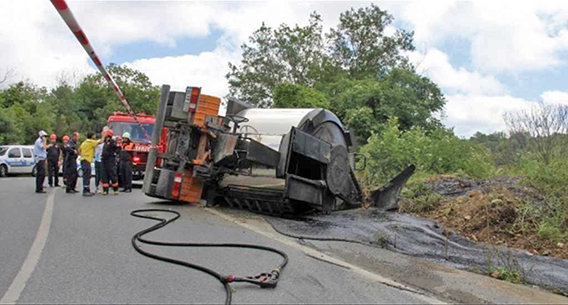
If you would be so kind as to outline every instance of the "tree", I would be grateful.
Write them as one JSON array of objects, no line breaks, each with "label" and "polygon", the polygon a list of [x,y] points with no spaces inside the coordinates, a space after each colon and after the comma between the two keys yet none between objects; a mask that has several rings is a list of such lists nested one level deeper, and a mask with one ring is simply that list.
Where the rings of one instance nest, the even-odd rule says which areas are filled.
[{"label": "tree", "polygon": [[15,104],[24,104],[25,102],[34,101],[38,102],[44,100],[47,95],[47,88],[41,88],[31,83],[21,81],[16,83],[12,84],[5,90],[0,93],[0,103],[1,101],[0,107],[7,108]]},{"label": "tree", "polygon": [[297,25],[293,27],[283,24],[274,30],[264,24],[249,37],[249,43],[241,46],[243,52],[241,61],[239,65],[229,64],[230,71],[226,76],[229,83],[229,95],[233,96],[259,107],[268,107],[272,105],[272,95],[276,86],[284,82],[308,86],[313,86],[324,60],[324,50],[321,17],[316,13],[311,13],[308,26],[302,27]]},{"label": "tree", "polygon": [[[78,81],[79,86],[72,86],[65,79],[61,78],[57,86],[49,91],[45,88],[41,88],[29,82],[21,82],[10,85],[6,90],[0,90],[0,143],[8,143],[15,142],[25,144],[33,143],[39,130],[44,130],[49,133],[54,132],[59,136],[77,131],[83,134],[87,132],[101,130],[110,114],[115,111],[125,111],[124,107],[106,81],[100,74],[86,76]],[[145,74],[127,67],[111,65],[106,68],[114,77],[126,96],[130,105],[135,112],[155,113],[159,98],[159,88],[151,83]]]},{"label": "tree", "polygon": [[[87,76],[74,91],[72,102],[80,118],[84,119],[85,123],[82,127],[83,130],[95,131],[101,129],[106,125],[106,121],[109,115],[116,111],[126,112],[123,105],[118,99],[115,93],[101,74],[98,73]],[[156,112],[159,100],[160,92],[158,86],[153,85],[147,76],[143,73],[125,66],[119,66],[114,64],[110,64],[107,69],[114,78],[126,97],[129,104],[135,113],[143,113],[152,114]],[[64,96],[67,89],[61,88],[59,93]],[[62,114],[69,116],[74,113],[69,112],[62,112]]]},{"label": "tree", "polygon": [[542,103],[533,106],[530,110],[505,113],[504,118],[506,124],[511,134],[529,134],[529,146],[545,164],[549,164],[553,157],[566,155],[568,142],[568,106],[564,105],[556,105],[546,104]]},{"label": "tree", "polygon": [[14,73],[14,69],[12,68],[8,69],[6,69],[6,70],[3,75],[3,76],[0,77],[0,84],[2,84],[6,82]]},{"label": "tree", "polygon": [[374,4],[370,6],[356,10],[352,8],[348,11],[341,13],[337,29],[332,29],[328,36],[332,43],[330,47],[333,59],[355,79],[372,78],[377,78],[383,75],[391,69],[397,67],[409,68],[408,59],[402,52],[414,50],[413,41],[413,32],[407,32],[401,29],[397,29],[393,37],[385,35],[385,29],[390,26],[394,19],[391,15]]},{"label": "tree", "polygon": [[8,112],[7,110],[3,109],[3,111],[0,111],[0,143],[9,143],[18,141],[18,137],[16,136],[17,132],[14,125],[15,125],[13,118]]},{"label": "tree", "polygon": [[340,21],[336,29],[332,29],[328,35],[323,35],[321,16],[314,12],[310,15],[309,24],[304,27],[296,26],[292,28],[284,23],[274,30],[263,25],[249,37],[249,44],[242,44],[242,59],[239,65],[229,63],[230,72],[226,76],[229,83],[229,95],[246,101],[260,107],[270,107],[273,102],[273,94],[276,86],[282,83],[289,83],[314,88],[321,91],[326,91],[336,83],[346,79],[362,80],[368,78],[377,80],[383,77],[394,68],[412,69],[404,52],[413,50],[413,33],[398,29],[393,36],[386,35],[385,30],[393,21],[393,17],[374,4],[369,7],[356,10],[352,9],[341,14]]},{"label": "tree", "polygon": [[17,83],[11,84],[7,89],[0,92],[0,110],[2,113],[0,120],[0,124],[4,125],[0,130],[2,134],[2,143],[33,143],[39,130],[43,129],[49,132],[55,123],[55,119],[53,113],[49,104],[45,103],[46,98],[48,94],[46,88],[41,88],[31,83],[21,81]]},{"label": "tree", "polygon": [[441,122],[435,117],[435,113],[442,111],[446,101],[438,86],[425,77],[419,76],[414,72],[406,69],[394,68],[380,80],[376,81],[371,79],[361,80],[348,80],[338,83],[328,92],[328,96],[335,96],[334,92],[340,92],[335,97],[331,98],[331,108],[342,120],[354,130],[360,141],[364,144],[372,132],[380,132],[381,125],[386,123],[390,118],[397,117],[399,126],[402,130],[407,130],[414,126],[419,126],[428,131],[442,127]]},{"label": "tree", "polygon": [[286,83],[276,85],[273,96],[274,96],[274,108],[319,108],[330,109],[330,102],[324,94],[314,89],[301,85]]}]

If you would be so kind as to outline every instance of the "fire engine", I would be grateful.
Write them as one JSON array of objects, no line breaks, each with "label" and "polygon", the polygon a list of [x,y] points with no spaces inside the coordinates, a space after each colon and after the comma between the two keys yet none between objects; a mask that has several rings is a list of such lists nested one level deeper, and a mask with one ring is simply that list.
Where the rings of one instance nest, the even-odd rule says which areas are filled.
[{"label": "fire engine", "polygon": [[133,152],[133,179],[138,180],[143,179],[145,171],[151,140],[145,136],[145,132],[149,135],[151,135],[153,131],[155,122],[155,116],[140,113],[136,115],[140,125],[136,122],[132,116],[126,113],[119,112],[115,112],[107,119],[107,126],[114,131],[115,136],[121,136],[125,132],[130,133],[131,139],[135,144]]}]

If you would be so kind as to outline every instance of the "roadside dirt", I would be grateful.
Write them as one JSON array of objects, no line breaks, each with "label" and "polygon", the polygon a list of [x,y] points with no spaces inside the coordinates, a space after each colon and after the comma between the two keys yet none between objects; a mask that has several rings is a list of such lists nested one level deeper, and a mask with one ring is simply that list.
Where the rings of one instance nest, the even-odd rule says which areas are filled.
[{"label": "roadside dirt", "polygon": [[[401,212],[407,212],[418,216],[435,220],[471,241],[525,250],[534,255],[550,256],[562,259],[568,259],[568,244],[564,242],[555,242],[539,237],[537,233],[538,229],[535,220],[530,218],[529,209],[538,209],[546,205],[544,199],[536,190],[521,185],[521,179],[517,177],[503,177],[487,180],[477,180],[452,176],[438,176],[425,179],[419,191],[412,194],[410,198],[405,198],[401,204]],[[417,209],[417,203],[422,205]]]}]

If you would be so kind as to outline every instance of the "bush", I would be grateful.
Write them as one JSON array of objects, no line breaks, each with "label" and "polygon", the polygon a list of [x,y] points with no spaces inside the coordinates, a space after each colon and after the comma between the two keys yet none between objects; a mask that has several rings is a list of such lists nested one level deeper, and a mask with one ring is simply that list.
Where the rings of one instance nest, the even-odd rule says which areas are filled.
[{"label": "bush", "polygon": [[537,233],[540,237],[556,242],[568,240],[568,183],[568,162],[565,158],[559,157],[553,159],[547,164],[536,157],[527,154],[520,160],[519,169],[524,175],[524,183],[538,190],[544,197],[544,201],[539,209],[534,209],[531,216],[538,221],[538,225]]},{"label": "bush", "polygon": [[420,213],[429,212],[435,210],[440,204],[442,199],[441,195],[432,191],[423,181],[419,180],[412,184],[409,184],[407,188],[403,189],[401,194],[402,196],[402,200],[400,206],[400,211],[410,213]]},{"label": "bush", "polygon": [[361,152],[368,157],[367,167],[364,173],[365,184],[370,187],[375,187],[383,184],[395,176],[408,165],[415,164],[419,173],[435,174],[456,173],[476,178],[486,178],[496,172],[488,150],[480,145],[457,138],[451,131],[440,129],[434,130],[428,134],[425,130],[419,127],[414,127],[407,131],[401,131],[398,126],[397,118],[389,120],[379,133],[374,133],[369,139],[367,144],[361,148]]}]

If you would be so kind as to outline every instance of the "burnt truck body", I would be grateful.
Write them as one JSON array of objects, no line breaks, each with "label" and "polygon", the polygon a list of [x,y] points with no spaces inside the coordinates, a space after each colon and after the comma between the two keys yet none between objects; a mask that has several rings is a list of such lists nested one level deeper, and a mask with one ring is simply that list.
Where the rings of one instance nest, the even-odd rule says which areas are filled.
[{"label": "burnt truck body", "polygon": [[[210,205],[217,203],[251,211],[276,215],[289,215],[311,210],[330,211],[360,207],[363,203],[363,193],[354,175],[356,154],[349,152],[354,143],[354,135],[346,129],[336,115],[326,109],[259,109],[233,99],[229,99],[226,116],[218,116],[221,99],[201,94],[201,88],[190,87],[184,92],[170,92],[170,87],[164,84],[162,91],[144,179],[143,192],[151,197],[194,203],[205,201]],[[373,192],[372,197],[375,203],[386,209],[395,207],[399,191],[414,170],[412,165],[385,187]]]}]

